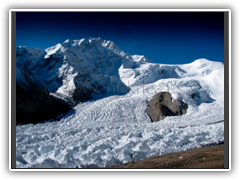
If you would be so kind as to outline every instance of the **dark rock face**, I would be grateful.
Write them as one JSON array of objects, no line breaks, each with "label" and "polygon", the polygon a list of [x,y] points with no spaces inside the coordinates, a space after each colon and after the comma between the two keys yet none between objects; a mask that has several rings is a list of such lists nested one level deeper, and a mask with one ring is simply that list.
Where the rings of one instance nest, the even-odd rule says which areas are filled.
[{"label": "dark rock face", "polygon": [[29,92],[24,89],[18,85],[17,84],[16,97],[17,101],[16,112],[16,121],[17,125],[22,124],[32,123],[34,124],[48,120],[68,111],[71,109],[67,103],[62,100],[56,98],[51,96],[44,92],[40,91],[37,89],[33,89]]},{"label": "dark rock face", "polygon": [[16,123],[17,125],[31,123],[36,124],[56,117],[62,113],[64,113],[72,109],[70,107],[65,101],[54,97],[50,95],[47,89],[36,79],[26,72],[21,69],[21,70],[23,81],[17,81],[16,90]]},{"label": "dark rock face", "polygon": [[165,117],[170,116],[177,116],[182,115],[187,113],[187,111],[188,105],[182,101],[178,99],[172,100],[171,94],[168,92],[161,92],[157,94],[149,101],[149,106],[146,111],[150,118],[151,118],[152,122],[156,122],[164,119]]},{"label": "dark rock face", "polygon": [[77,87],[74,91],[72,97],[73,95],[73,99],[74,101],[81,100],[86,100],[90,99],[93,93],[94,93],[94,89],[90,87]]}]

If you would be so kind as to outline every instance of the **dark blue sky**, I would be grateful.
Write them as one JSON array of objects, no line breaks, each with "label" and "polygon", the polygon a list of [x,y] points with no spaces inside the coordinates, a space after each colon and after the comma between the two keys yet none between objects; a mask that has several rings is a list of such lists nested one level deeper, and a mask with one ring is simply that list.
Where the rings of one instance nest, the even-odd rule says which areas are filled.
[{"label": "dark blue sky", "polygon": [[17,12],[16,19],[16,45],[45,49],[58,43],[62,43],[67,39],[79,39],[93,37],[97,37],[115,42],[124,52],[132,54],[144,55],[149,59],[157,63],[172,64],[180,64],[189,63],[199,58],[205,58],[211,60],[224,62],[224,16],[223,12]]}]

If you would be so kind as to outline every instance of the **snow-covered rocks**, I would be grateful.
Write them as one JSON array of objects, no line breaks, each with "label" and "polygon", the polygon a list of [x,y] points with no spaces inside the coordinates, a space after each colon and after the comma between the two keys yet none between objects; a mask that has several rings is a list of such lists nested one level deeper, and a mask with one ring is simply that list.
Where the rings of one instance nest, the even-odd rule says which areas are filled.
[{"label": "snow-covered rocks", "polygon": [[[89,99],[94,92],[103,92],[107,85],[112,85],[125,86],[119,78],[118,70],[125,58],[126,54],[117,47],[113,42],[102,40],[98,38],[88,38],[90,39],[74,40],[67,40],[61,44],[42,50],[25,47],[17,47],[17,66],[23,68],[30,73],[44,85],[50,92],[55,93],[62,94],[69,97],[74,97],[76,100]],[[81,94],[82,88],[91,89],[86,93]]]},{"label": "snow-covered rocks", "polygon": [[[59,121],[35,124],[21,125],[16,127],[16,160],[17,168],[33,168],[37,167],[58,168],[72,168],[105,167],[111,165],[140,160],[149,157],[199,147],[210,144],[217,144],[224,141],[224,122],[210,124],[224,119],[224,64],[203,59],[197,60],[190,64],[176,65],[156,64],[142,56],[126,54],[117,47],[113,42],[102,40],[98,38],[91,38],[78,40],[69,40],[45,50],[39,50],[22,47],[17,56],[17,67],[22,68],[30,74],[55,96],[60,97],[66,101],[71,101],[78,89],[90,87],[92,99],[77,105],[65,115],[59,117]],[[167,116],[163,120],[152,123],[146,112],[148,104],[155,94],[164,91],[171,93],[173,100],[179,99],[188,105],[187,113],[181,116]],[[129,90],[122,93],[120,92],[120,88]],[[20,72],[19,78],[25,80]]]}]

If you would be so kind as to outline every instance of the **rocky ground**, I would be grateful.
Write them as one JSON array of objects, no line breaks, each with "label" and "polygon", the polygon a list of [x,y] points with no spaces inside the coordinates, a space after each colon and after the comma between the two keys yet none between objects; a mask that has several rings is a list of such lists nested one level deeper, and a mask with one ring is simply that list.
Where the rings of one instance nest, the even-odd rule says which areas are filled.
[{"label": "rocky ground", "polygon": [[220,145],[205,147],[174,153],[167,154],[160,156],[153,157],[138,161],[134,162],[127,163],[122,165],[105,167],[108,168],[145,168],[149,169],[156,168],[168,169],[179,168],[185,168],[183,169],[190,168],[201,168],[205,169],[210,168],[224,168],[224,144]]}]

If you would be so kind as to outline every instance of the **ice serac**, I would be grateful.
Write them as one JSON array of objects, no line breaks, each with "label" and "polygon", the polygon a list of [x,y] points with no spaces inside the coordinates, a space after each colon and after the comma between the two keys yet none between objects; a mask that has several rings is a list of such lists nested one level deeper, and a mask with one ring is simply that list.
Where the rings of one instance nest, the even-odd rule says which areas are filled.
[{"label": "ice serac", "polygon": [[[123,52],[116,44],[111,41],[103,40],[99,38],[85,38],[78,40],[67,40],[44,50],[20,46],[16,48],[17,67],[22,69],[36,79],[55,97],[60,98],[70,104],[73,105],[82,100],[90,99],[95,94],[126,94],[130,90],[138,86],[148,85],[153,83],[158,82],[158,86],[153,87],[156,93],[156,89],[160,89],[169,91],[169,89],[161,89],[170,85],[177,91],[170,94],[174,97],[177,97],[185,100],[192,96],[190,100],[197,104],[213,102],[216,98],[223,103],[223,88],[218,88],[223,86],[222,81],[217,80],[223,78],[223,64],[219,62],[215,62],[204,59],[199,59],[189,64],[181,65],[175,65],[157,64],[142,55],[133,55]],[[17,73],[17,78],[21,78],[21,74]],[[24,88],[24,84],[20,87]],[[169,79],[171,82],[169,85]]]},{"label": "ice serac", "polygon": [[[106,84],[110,87],[130,86],[130,91],[121,95],[101,96],[105,98],[96,98],[77,105],[58,121],[43,123],[22,125],[16,126],[16,162],[17,168],[72,168],[77,167],[82,168],[105,167],[111,165],[140,160],[145,158],[224,142],[224,65],[219,62],[215,62],[204,59],[196,60],[188,64],[179,65],[157,64],[140,55],[131,55],[123,52],[113,42],[94,38],[76,40],[68,40],[45,50],[33,49],[25,47],[17,47],[17,83],[25,91],[29,88],[32,81],[39,82],[40,89],[48,89],[50,95],[59,97],[70,102],[88,98],[97,93],[104,93]],[[168,103],[172,105],[176,101],[188,104],[187,111],[180,116],[166,116],[163,120],[152,123],[150,118],[147,114],[148,103],[156,93],[167,92],[171,93]],[[24,70],[27,78],[20,69]],[[33,80],[26,80],[28,78]]]}]

